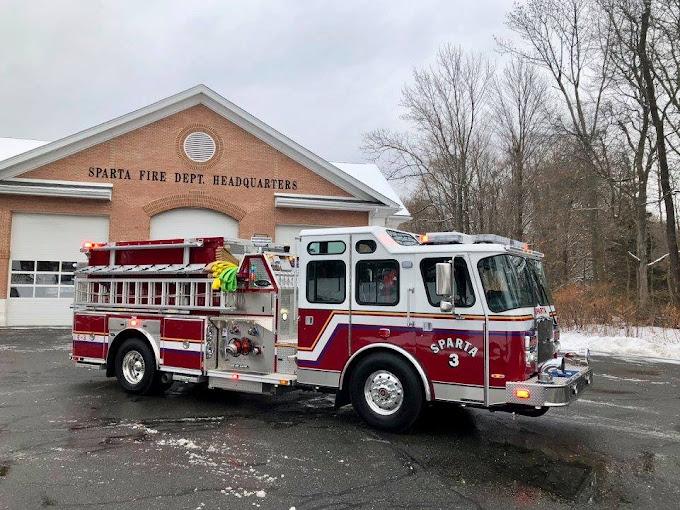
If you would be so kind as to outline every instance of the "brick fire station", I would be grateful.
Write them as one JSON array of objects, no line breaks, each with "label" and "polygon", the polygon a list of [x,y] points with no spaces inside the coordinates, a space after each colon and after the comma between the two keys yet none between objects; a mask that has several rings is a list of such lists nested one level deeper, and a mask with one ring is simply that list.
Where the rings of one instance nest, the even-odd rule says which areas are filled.
[{"label": "brick fire station", "polygon": [[185,238],[207,235],[249,239],[253,234],[269,234],[277,243],[291,245],[301,228],[336,226],[382,225],[395,226],[410,219],[407,209],[374,164],[331,163],[306,149],[205,86],[200,85],[153,104],[81,132],[50,143],[0,137],[0,326],[70,325],[74,265],[85,260],[79,250],[83,241]]}]

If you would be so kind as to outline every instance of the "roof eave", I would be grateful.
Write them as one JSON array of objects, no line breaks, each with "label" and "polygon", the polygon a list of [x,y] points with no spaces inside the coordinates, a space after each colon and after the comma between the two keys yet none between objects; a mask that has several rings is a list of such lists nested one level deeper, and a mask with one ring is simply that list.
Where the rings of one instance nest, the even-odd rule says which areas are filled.
[{"label": "roof eave", "polygon": [[381,211],[384,215],[389,215],[399,209],[390,207],[380,203],[354,199],[350,197],[346,198],[314,195],[305,195],[283,194],[275,194],[275,207],[282,208],[307,209],[336,210],[346,210],[366,212],[370,212]]},{"label": "roof eave", "polygon": [[0,194],[5,195],[34,196],[38,196],[64,198],[73,198],[111,201],[112,195],[112,185],[91,185],[88,183],[70,182],[63,184],[64,181],[46,181],[43,183],[35,182],[35,180],[15,180],[12,179],[0,181]]}]

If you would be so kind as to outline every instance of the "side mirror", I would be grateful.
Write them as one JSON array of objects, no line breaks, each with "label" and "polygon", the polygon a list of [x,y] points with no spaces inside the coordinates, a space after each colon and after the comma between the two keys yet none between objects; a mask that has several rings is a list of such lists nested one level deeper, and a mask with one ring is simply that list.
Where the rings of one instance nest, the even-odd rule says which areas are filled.
[{"label": "side mirror", "polygon": [[452,296],[452,265],[448,262],[436,264],[436,289],[435,291],[438,296]]}]

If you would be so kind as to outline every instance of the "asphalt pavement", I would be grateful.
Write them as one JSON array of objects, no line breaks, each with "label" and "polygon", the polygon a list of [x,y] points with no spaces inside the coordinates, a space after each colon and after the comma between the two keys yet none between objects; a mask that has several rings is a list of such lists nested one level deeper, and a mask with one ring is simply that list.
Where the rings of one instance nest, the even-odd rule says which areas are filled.
[{"label": "asphalt pavement", "polygon": [[68,359],[70,332],[64,330],[0,329],[0,509],[59,507],[76,508],[298,509],[386,508],[678,508],[680,497],[680,365],[609,358],[594,358],[595,383],[578,402],[537,419],[441,404],[432,407],[409,435],[380,433],[366,426],[349,406],[335,411],[332,396],[311,392],[296,392],[278,397],[243,395],[178,383],[163,397],[128,396],[103,372],[74,366]]}]

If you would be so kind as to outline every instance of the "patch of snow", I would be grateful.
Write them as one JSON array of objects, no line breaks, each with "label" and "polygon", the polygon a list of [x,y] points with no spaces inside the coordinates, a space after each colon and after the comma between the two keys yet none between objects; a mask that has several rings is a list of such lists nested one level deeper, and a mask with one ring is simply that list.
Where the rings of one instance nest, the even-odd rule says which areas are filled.
[{"label": "patch of snow", "polygon": [[607,374],[598,374],[598,378],[599,377],[612,380],[618,380],[630,382],[640,383],[644,382],[645,383],[647,383],[651,381],[645,379],[631,378],[627,378],[615,376]]},{"label": "patch of snow", "polygon": [[149,428],[142,424],[136,423],[131,425],[131,428],[135,430],[142,430],[144,433],[149,434],[158,434],[158,430]]},{"label": "patch of snow", "polygon": [[17,353],[37,353],[55,351],[70,351],[73,345],[69,343],[70,344],[56,345],[57,346],[44,347],[26,348],[25,346],[17,345],[0,345],[0,351],[9,351]]},{"label": "patch of snow", "polygon": [[257,498],[262,498],[266,497],[266,492],[263,490],[258,490],[255,494]]},{"label": "patch of snow", "polygon": [[655,411],[642,407],[636,406],[632,406],[617,404],[611,402],[599,401],[595,401],[584,399],[579,399],[579,402],[591,405],[596,405],[600,406],[611,407],[629,410],[636,411],[640,411],[658,415],[659,413]]},{"label": "patch of snow", "polygon": [[183,447],[189,449],[197,449],[200,447],[192,441],[187,439],[182,438],[180,439],[162,439],[158,441],[158,445],[177,446]]},{"label": "patch of snow", "polygon": [[403,203],[396,191],[382,173],[377,165],[373,163],[358,163],[332,162],[331,164],[338,168],[347,174],[363,183],[392,201],[399,205],[402,208],[395,214],[399,216],[409,216],[410,214]]},{"label": "patch of snow", "polygon": [[622,357],[630,356],[653,359],[657,361],[680,363],[680,330],[667,328],[651,327],[643,327],[627,329],[599,326],[593,326],[578,330],[562,330],[560,337],[561,350],[575,352],[582,355],[589,348],[592,354],[608,355]]}]

